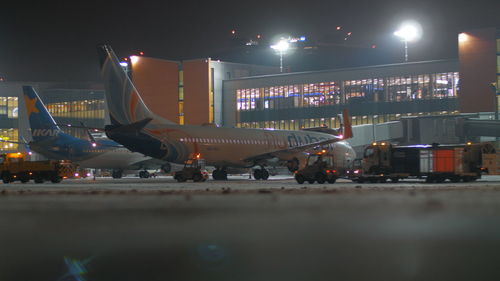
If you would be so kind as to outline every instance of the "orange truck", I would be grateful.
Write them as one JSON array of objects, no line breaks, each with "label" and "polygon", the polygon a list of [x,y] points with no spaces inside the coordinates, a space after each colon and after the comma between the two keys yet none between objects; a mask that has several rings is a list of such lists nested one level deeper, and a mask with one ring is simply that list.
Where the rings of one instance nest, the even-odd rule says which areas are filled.
[{"label": "orange truck", "polygon": [[401,179],[410,178],[421,178],[426,180],[426,182],[435,182],[439,183],[449,179],[452,183],[462,181],[466,182],[473,181],[481,177],[482,173],[496,174],[498,163],[496,150],[491,143],[480,143],[476,144],[470,143],[465,144],[443,145],[436,144],[428,145],[395,146],[387,142],[373,143],[365,148],[361,166],[359,170],[351,174],[351,180],[358,182],[386,182],[388,179],[395,183]]},{"label": "orange truck", "polygon": [[23,183],[29,182],[32,178],[35,183],[42,183],[45,181],[50,181],[54,183],[59,183],[64,178],[73,177],[75,171],[75,167],[71,162],[62,160],[57,161],[53,160],[37,161],[30,161],[26,159],[26,154],[18,152],[16,153],[8,153],[0,155],[0,177],[5,184],[19,180]]}]

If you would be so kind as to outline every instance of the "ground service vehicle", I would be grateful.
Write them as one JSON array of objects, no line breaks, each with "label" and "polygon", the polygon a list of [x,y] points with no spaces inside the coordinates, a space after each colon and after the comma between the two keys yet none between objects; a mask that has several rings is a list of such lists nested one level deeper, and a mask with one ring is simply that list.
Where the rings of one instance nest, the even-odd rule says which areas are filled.
[{"label": "ground service vehicle", "polygon": [[180,171],[175,172],[174,177],[178,182],[184,182],[187,180],[192,180],[196,182],[206,181],[208,179],[209,175],[205,168],[205,163],[204,159],[200,159],[196,157],[197,158],[189,159],[185,163],[184,168]]},{"label": "ground service vehicle", "polygon": [[33,179],[37,183],[42,183],[48,179],[54,183],[59,183],[64,178],[71,177],[74,175],[75,169],[71,162],[61,160],[61,161],[48,160],[44,161],[32,161],[26,160],[26,154],[18,152],[19,153],[9,153],[0,155],[0,177],[4,183],[9,183],[18,180],[25,183]]},{"label": "ground service vehicle", "polygon": [[307,160],[305,167],[295,172],[295,178],[298,183],[302,184],[306,181],[312,184],[316,181],[320,184],[324,184],[326,180],[329,183],[334,183],[339,176],[339,172],[335,166],[334,156],[324,151],[314,154],[310,154]]},{"label": "ground service vehicle", "polygon": [[429,182],[435,182],[439,183],[448,180],[454,182],[465,181],[463,182],[473,181],[481,177],[481,174],[490,170],[497,170],[496,150],[491,143],[485,143],[471,144],[473,143],[450,145],[441,145],[437,144],[429,145],[395,146],[389,143],[383,142],[381,143],[373,143],[365,149],[361,167],[361,171],[351,173],[351,179],[357,182],[384,182],[390,179],[393,183],[405,178],[422,178]]}]

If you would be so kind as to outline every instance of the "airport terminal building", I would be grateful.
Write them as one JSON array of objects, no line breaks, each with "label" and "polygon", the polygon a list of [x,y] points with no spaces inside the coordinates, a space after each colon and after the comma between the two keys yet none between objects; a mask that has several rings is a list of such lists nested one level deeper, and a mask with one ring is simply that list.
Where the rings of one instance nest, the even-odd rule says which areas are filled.
[{"label": "airport terminal building", "polygon": [[[459,35],[459,58],[451,60],[430,61],[297,73],[279,73],[279,68],[223,62],[207,59],[184,61],[171,61],[146,57],[135,57],[125,67],[149,108],[161,116],[177,123],[198,125],[210,123],[231,127],[288,129],[293,130],[324,125],[339,127],[338,115],[345,106],[350,110],[353,125],[380,123],[399,119],[406,116],[448,115],[476,112],[494,112],[496,99],[491,87],[492,82],[500,82],[500,31],[495,28],[467,31]],[[106,111],[103,84],[97,83],[0,82],[0,138],[9,141],[30,140],[22,92],[22,85],[33,85],[58,123],[103,127],[106,122]],[[4,142],[0,148],[4,151],[24,150],[16,144]],[[85,138],[86,132],[79,129],[64,129],[76,136]]]},{"label": "airport terminal building", "polygon": [[398,64],[305,73],[294,73],[261,77],[251,77],[224,82],[224,125],[253,128],[297,129],[311,127],[317,127],[325,124],[330,127],[339,127],[338,115],[345,107],[349,108],[353,125],[384,122],[396,120],[403,116],[450,114],[458,113],[457,93],[459,89],[458,60]]}]

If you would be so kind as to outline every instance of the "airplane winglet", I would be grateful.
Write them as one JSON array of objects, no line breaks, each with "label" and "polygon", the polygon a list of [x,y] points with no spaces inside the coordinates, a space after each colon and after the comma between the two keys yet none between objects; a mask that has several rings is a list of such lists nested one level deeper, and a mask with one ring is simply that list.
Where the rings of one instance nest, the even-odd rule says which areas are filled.
[{"label": "airplane winglet", "polygon": [[109,53],[111,53],[112,50],[110,46],[103,44],[99,44],[98,46],[97,44],[98,56],[99,61],[101,70],[103,66],[106,61],[107,58]]}]

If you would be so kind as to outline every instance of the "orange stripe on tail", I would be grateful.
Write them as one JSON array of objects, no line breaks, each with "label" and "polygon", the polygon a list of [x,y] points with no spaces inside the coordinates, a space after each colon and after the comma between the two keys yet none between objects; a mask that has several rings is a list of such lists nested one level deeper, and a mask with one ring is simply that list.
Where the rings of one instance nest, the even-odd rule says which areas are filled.
[{"label": "orange stripe on tail", "polygon": [[343,112],[343,121],[344,125],[343,132],[343,139],[348,139],[353,137],[353,134],[351,122],[348,109],[344,109]]}]

